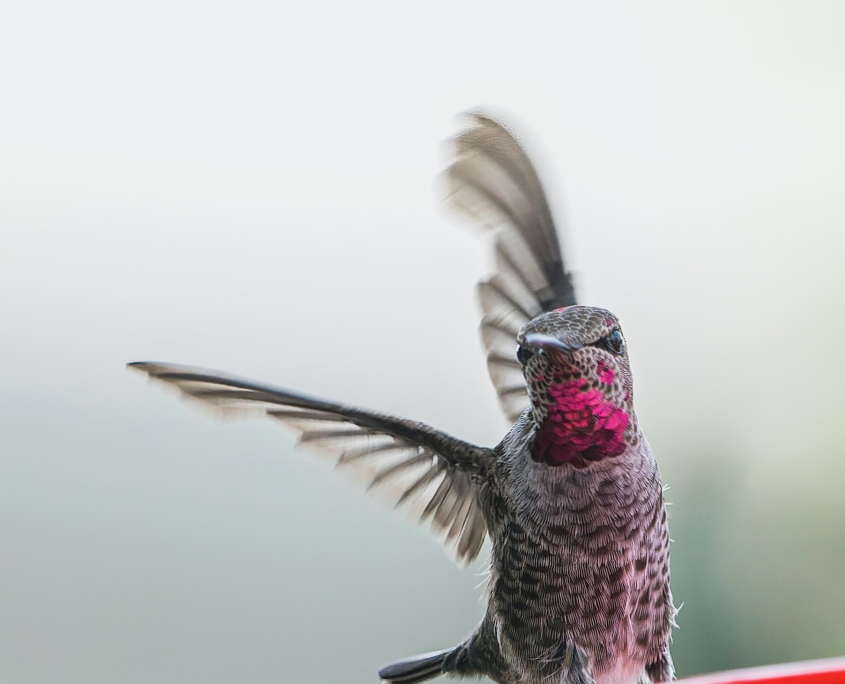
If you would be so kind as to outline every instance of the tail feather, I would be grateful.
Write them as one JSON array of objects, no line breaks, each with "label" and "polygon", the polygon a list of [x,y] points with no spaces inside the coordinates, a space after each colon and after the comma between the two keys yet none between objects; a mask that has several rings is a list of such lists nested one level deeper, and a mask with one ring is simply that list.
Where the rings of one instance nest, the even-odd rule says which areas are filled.
[{"label": "tail feather", "polygon": [[444,674],[443,667],[444,661],[455,649],[447,649],[442,651],[422,654],[386,665],[379,670],[379,676],[385,684],[416,684]]}]

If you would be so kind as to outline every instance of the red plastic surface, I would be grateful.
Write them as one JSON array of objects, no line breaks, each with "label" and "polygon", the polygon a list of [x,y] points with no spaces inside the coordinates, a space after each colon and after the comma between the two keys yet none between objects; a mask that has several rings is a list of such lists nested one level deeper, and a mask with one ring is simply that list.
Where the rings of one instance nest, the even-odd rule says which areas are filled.
[{"label": "red plastic surface", "polygon": [[764,682],[768,684],[845,684],[845,658],[830,659],[793,663],[730,671],[726,672],[693,677],[680,680],[687,684],[748,684],[752,682]]}]

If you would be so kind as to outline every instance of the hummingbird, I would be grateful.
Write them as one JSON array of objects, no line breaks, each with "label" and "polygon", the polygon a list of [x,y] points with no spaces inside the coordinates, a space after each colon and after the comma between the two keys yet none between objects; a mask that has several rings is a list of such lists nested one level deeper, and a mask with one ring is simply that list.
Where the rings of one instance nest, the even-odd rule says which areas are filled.
[{"label": "hummingbird", "polygon": [[453,156],[444,176],[449,202],[492,234],[495,272],[477,284],[482,316],[480,328],[489,372],[503,413],[513,426],[493,448],[474,445],[417,422],[214,371],[167,363],[139,362],[127,364],[153,380],[176,388],[186,397],[226,412],[258,411],[299,432],[299,443],[333,453],[339,467],[365,472],[372,486],[394,492],[394,505],[413,509],[421,523],[429,525],[462,565],[474,560],[489,537],[490,555],[485,616],[466,640],[456,646],[390,663],[377,673],[385,684],[415,684],[438,676],[487,677],[500,684],[626,684],[669,681],[675,677],[669,646],[675,613],[670,588],[669,535],[659,467],[636,417],[627,343],[617,316],[604,309],[577,303],[571,275],[566,270],[551,210],[534,164],[507,124],[483,113],[473,113],[466,128],[451,141]]}]

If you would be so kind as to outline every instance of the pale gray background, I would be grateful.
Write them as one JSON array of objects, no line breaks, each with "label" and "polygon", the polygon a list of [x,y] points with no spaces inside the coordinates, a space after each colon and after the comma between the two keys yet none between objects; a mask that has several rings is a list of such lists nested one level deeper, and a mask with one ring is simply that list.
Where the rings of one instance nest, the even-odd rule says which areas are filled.
[{"label": "pale gray background", "polygon": [[683,603],[675,651],[680,673],[845,653],[845,432],[842,384],[845,377],[845,4],[838,2],[451,3],[115,2],[9,2],[0,15],[0,681],[25,683],[316,682],[372,683],[383,661],[456,643],[480,617],[480,569],[458,570],[427,535],[368,499],[316,457],[292,451],[293,437],[269,422],[218,425],[124,371],[127,360],[152,359],[205,365],[428,421],[461,437],[493,445],[504,432],[477,342],[472,286],[489,265],[484,242],[442,212],[435,179],[445,159],[441,141],[458,129],[454,113],[488,103],[521,125],[551,189],[582,300],[619,313],[631,345],[639,413],[671,487],[675,597]]}]

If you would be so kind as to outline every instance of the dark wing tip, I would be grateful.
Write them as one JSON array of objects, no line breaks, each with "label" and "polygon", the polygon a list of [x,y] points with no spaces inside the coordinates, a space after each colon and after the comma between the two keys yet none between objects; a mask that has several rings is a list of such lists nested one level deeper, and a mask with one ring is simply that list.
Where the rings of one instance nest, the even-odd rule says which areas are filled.
[{"label": "dark wing tip", "polygon": [[141,372],[153,377],[162,372],[166,368],[174,368],[173,364],[165,364],[156,362],[142,361],[135,361],[126,364],[126,368],[132,371]]}]

